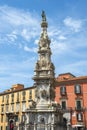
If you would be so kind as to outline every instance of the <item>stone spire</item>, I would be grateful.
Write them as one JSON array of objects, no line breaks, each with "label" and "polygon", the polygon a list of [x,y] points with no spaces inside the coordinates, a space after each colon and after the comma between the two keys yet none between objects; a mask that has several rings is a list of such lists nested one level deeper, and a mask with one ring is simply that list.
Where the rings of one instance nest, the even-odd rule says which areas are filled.
[{"label": "stone spire", "polygon": [[42,30],[39,42],[38,43],[38,59],[36,63],[35,69],[35,73],[33,78],[35,82],[36,88],[36,100],[38,104],[40,101],[40,104],[42,100],[43,101],[47,104],[47,100],[49,102],[52,100],[54,100],[54,77],[55,79],[54,74],[55,76],[54,71],[54,66],[52,62],[51,61],[51,55],[50,42],[51,42],[48,36],[47,31],[48,24],[46,20],[46,16],[44,11],[42,11],[42,17],[41,26]]},{"label": "stone spire", "polygon": [[54,101],[55,95],[55,82],[54,67],[53,63],[51,61],[51,55],[50,42],[51,42],[48,36],[47,31],[48,24],[46,20],[46,16],[44,11],[42,11],[42,17],[41,26],[42,30],[40,38],[38,44],[38,59],[35,66],[35,73],[33,78],[34,82],[35,87],[36,85],[35,92],[35,101],[30,101],[29,105],[29,109],[26,110],[26,117],[25,130],[27,130],[27,127],[30,130],[63,130],[61,126],[62,126],[63,122],[62,114],[60,110],[60,106]]}]

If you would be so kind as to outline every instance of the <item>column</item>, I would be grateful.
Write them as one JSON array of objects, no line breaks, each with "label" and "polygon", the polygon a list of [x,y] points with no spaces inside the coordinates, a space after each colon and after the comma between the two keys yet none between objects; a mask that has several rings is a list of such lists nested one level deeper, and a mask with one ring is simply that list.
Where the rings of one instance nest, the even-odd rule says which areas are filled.
[{"label": "column", "polygon": [[45,130],[48,130],[48,124],[46,122],[45,126]]},{"label": "column", "polygon": [[25,123],[25,127],[24,130],[27,130],[26,125]]},{"label": "column", "polygon": [[52,122],[51,126],[51,130],[54,130],[54,124]]},{"label": "column", "polygon": [[34,130],[37,130],[37,125],[38,124],[34,123]]}]

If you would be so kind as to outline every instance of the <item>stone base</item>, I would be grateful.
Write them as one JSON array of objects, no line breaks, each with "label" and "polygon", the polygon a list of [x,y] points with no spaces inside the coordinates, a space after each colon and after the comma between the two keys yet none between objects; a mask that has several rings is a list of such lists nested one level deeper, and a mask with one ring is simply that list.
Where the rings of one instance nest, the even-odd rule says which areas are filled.
[{"label": "stone base", "polygon": [[45,106],[44,106],[40,108],[36,108],[28,109],[26,111],[26,116],[27,118],[25,126],[26,126],[26,130],[64,130],[65,126],[64,128],[63,123],[62,113],[59,111],[57,111],[55,107],[48,107],[48,108]]}]

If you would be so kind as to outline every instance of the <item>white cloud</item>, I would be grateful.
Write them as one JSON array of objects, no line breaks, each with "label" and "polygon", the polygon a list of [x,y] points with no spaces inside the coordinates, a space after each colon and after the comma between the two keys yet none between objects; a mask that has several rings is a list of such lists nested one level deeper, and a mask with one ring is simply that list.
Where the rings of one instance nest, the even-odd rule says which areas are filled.
[{"label": "white cloud", "polygon": [[49,26],[48,33],[50,37],[57,36],[61,34],[61,31],[58,26],[56,28],[55,24],[53,27],[53,24],[50,28]]},{"label": "white cloud", "polygon": [[81,29],[82,25],[82,21],[80,20],[73,19],[72,17],[68,17],[64,19],[64,24],[69,27],[76,32],[77,32]]},{"label": "white cloud", "polygon": [[12,33],[13,34],[7,34],[7,37],[9,41],[14,42],[15,42],[16,39],[17,41],[17,36],[16,35]]},{"label": "white cloud", "polygon": [[66,40],[67,38],[65,36],[61,35],[57,38],[59,38],[59,40]]},{"label": "white cloud", "polygon": [[27,12],[23,10],[21,10],[7,6],[0,6],[0,39],[1,43],[5,43],[6,45],[6,42],[15,42],[15,40],[19,40],[17,42],[21,39],[20,38],[29,42],[30,40],[31,39],[32,39],[39,35],[39,30],[40,28],[39,23],[39,19],[38,15],[37,15],[34,13]]},{"label": "white cloud", "polygon": [[63,53],[70,47],[68,46],[67,45],[65,42],[60,42],[56,39],[52,39],[51,42],[52,40],[51,47],[52,51],[57,57],[57,54]]},{"label": "white cloud", "polygon": [[36,53],[37,52],[37,48],[33,47],[34,48],[29,48],[28,46],[24,46],[24,50],[28,52],[35,52]]},{"label": "white cloud", "polygon": [[37,45],[39,41],[39,38],[35,40],[34,43],[35,44]]},{"label": "white cloud", "polygon": [[28,29],[30,28],[25,28],[20,32],[21,36],[27,41],[31,41],[30,40],[35,38],[35,37],[39,35],[39,33],[35,30],[32,29],[34,28]]},{"label": "white cloud", "polygon": [[27,29],[23,29],[21,33],[21,36],[27,40],[28,42],[30,40],[31,36],[30,37],[29,33]]},{"label": "white cloud", "polygon": [[25,10],[20,10],[12,7],[6,6],[0,6],[0,12],[1,10],[0,16],[1,14],[1,20],[4,20],[2,21],[7,20],[7,24],[8,23],[14,26],[15,25],[16,26],[25,25],[23,26],[28,25],[30,24],[32,26],[30,27],[34,26],[38,26],[38,19],[36,19],[37,15],[36,17],[32,16],[34,15],[28,12],[23,11]]}]

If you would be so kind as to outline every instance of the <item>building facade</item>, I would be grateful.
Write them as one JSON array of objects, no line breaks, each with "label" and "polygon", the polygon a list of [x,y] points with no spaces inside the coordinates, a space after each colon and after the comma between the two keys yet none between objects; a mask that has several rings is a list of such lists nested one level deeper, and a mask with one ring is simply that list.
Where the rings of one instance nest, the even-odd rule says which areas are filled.
[{"label": "building facade", "polygon": [[62,109],[63,110],[65,114],[63,115],[67,118],[68,124],[69,125],[70,125],[74,128],[78,128],[78,130],[80,129],[87,128],[87,76],[77,77],[76,77],[70,73],[64,73],[66,74],[61,74],[57,77],[56,82],[57,80],[56,87],[56,95],[55,100],[61,105]]},{"label": "building facade", "polygon": [[0,130],[9,130],[9,128],[13,122],[14,126],[14,127],[18,127],[18,126],[20,122],[23,123],[24,121],[25,113],[25,109],[29,107],[29,104],[30,100],[34,99],[35,97],[34,98],[35,93],[34,95],[35,91],[34,93],[35,90],[34,87],[26,88],[24,88],[24,85],[20,84],[15,84],[17,85],[13,85],[11,89],[7,90],[4,92],[0,94]]},{"label": "building facade", "polygon": [[[64,116],[67,120],[68,125],[72,126],[73,128],[77,128],[78,130],[83,128],[87,128],[87,76],[77,77],[76,77],[70,73],[64,73],[66,74],[61,74],[56,78],[55,101],[58,102],[61,106],[64,113]],[[13,85],[11,89],[7,90],[4,92],[0,94],[0,130],[7,130],[8,128],[8,124],[11,118],[15,120],[15,124],[16,128],[18,126],[20,122],[22,123],[24,119],[25,111],[26,108],[29,108],[30,101],[33,100],[31,99],[35,100],[35,87],[24,88],[24,85],[18,84],[14,85]],[[14,117],[11,117],[12,116]]]}]

